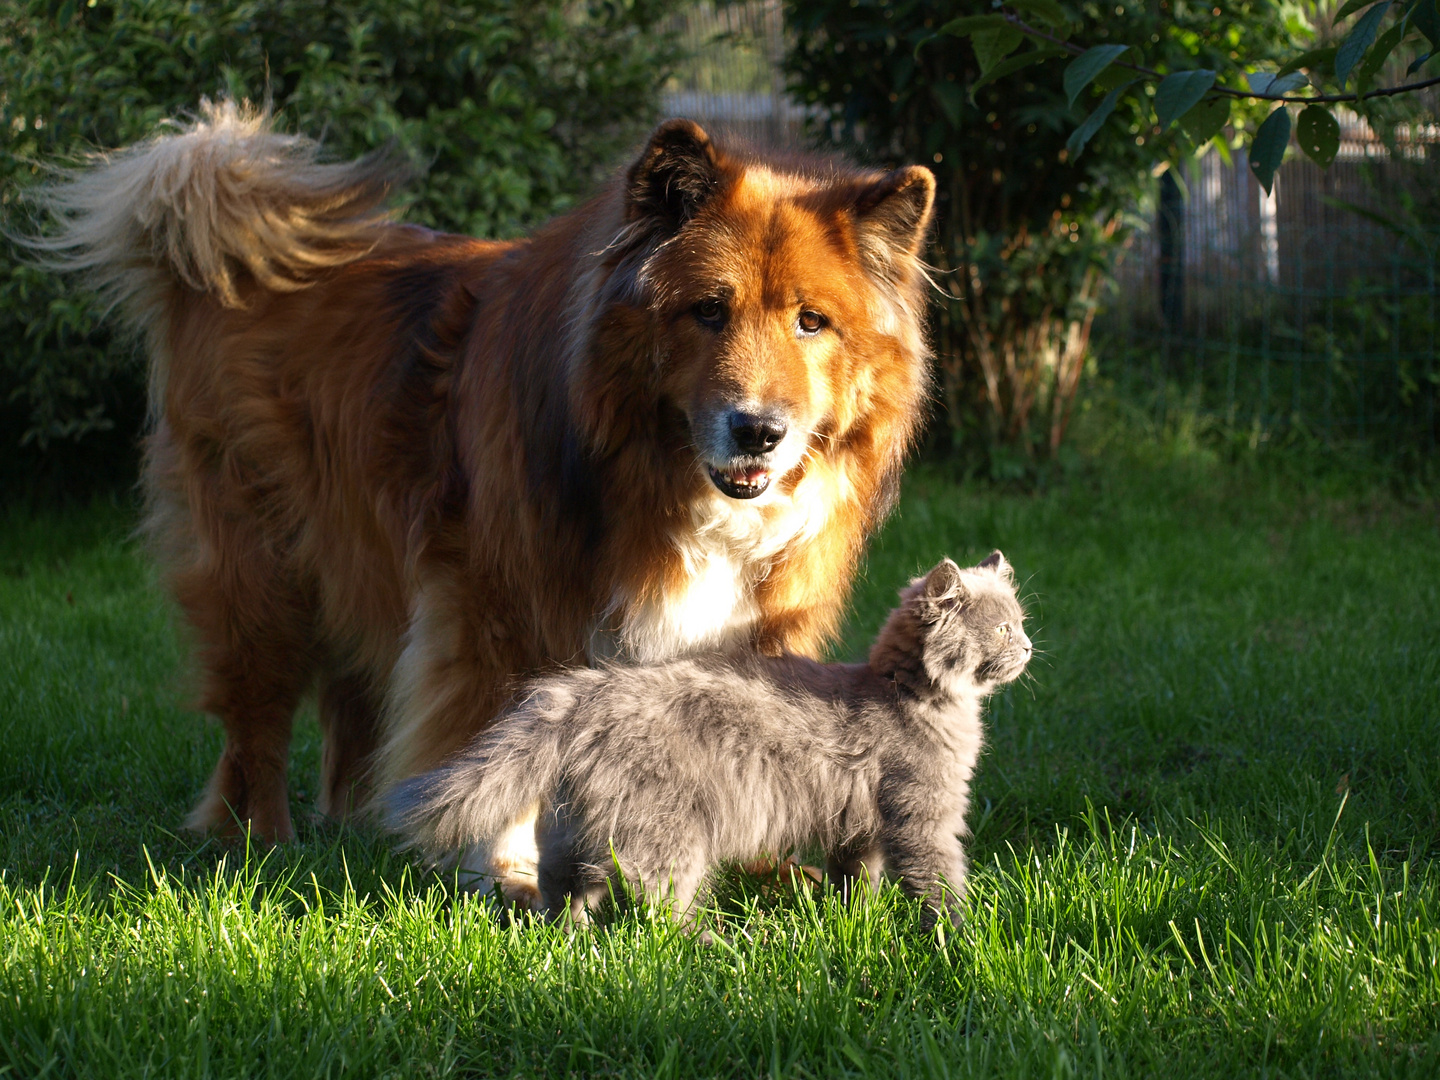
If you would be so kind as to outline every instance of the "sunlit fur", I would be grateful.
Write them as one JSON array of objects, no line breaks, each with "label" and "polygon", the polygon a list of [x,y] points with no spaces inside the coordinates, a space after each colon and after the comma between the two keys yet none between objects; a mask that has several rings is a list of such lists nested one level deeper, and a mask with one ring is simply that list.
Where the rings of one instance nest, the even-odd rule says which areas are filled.
[{"label": "sunlit fur", "polygon": [[620,873],[654,899],[672,892],[677,913],[690,911],[708,871],[717,861],[818,843],[827,849],[829,872],[841,881],[892,873],[906,892],[943,911],[963,891],[966,861],[958,836],[965,834],[969,783],[982,744],[982,702],[995,688],[1020,676],[1032,654],[1009,566],[998,553],[963,571],[947,559],[904,591],[864,664],[826,665],[806,658],[710,655],[649,666],[609,665],[541,678],[528,687],[524,699],[445,766],[399,785],[389,796],[391,822],[419,847],[440,856],[466,844],[495,844],[514,820],[539,805],[539,905],[553,917],[567,912],[583,922]]},{"label": "sunlit fur", "polygon": [[[191,825],[220,830],[248,821],[259,836],[290,837],[286,775],[292,712],[316,682],[324,740],[320,808],[338,816],[462,746],[504,706],[518,677],[607,655],[658,659],[712,646],[814,654],[835,629],[864,537],[886,511],[926,391],[920,249],[935,187],[927,170],[861,171],[826,160],[774,161],[720,148],[689,121],[663,124],[631,166],[594,200],[521,240],[490,243],[386,222],[381,214],[393,173],[377,161],[321,165],[313,142],[276,133],[265,115],[225,102],[130,149],[100,157],[46,194],[56,222],[34,245],[48,263],[85,272],[147,336],[157,395],[144,472],[151,530],[166,579],[195,631],[204,707],[224,722],[226,749]],[[744,449],[746,408],[784,420],[785,436],[774,448]],[[800,334],[797,319],[813,308],[828,321],[818,334]],[[723,297],[725,319],[701,321],[713,297]],[[756,498],[731,498],[718,485],[741,485]]]}]

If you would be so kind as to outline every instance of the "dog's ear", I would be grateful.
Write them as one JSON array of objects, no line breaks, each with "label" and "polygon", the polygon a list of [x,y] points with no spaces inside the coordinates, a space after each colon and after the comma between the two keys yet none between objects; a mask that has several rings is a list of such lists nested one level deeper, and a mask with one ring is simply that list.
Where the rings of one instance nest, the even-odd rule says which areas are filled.
[{"label": "dog's ear", "polygon": [[919,255],[931,218],[937,184],[931,171],[923,166],[914,165],[892,171],[861,190],[856,206],[856,224],[862,250],[883,271],[890,270],[898,263],[911,261]]},{"label": "dog's ear", "polygon": [[709,137],[699,125],[690,120],[676,119],[664,122],[656,129],[645,149],[630,170],[627,179],[627,217],[631,220],[657,218],[673,232],[689,220],[719,186],[720,174],[716,151]]}]

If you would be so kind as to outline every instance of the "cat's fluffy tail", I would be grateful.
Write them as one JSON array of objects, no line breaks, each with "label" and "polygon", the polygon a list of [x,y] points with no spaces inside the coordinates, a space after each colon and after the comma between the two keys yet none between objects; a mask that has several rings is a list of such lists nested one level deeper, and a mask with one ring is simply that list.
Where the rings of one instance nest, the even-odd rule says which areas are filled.
[{"label": "cat's fluffy tail", "polygon": [[562,687],[537,691],[530,700],[504,716],[445,765],[399,784],[386,798],[386,821],[412,845],[435,857],[468,845],[490,843],[548,799],[565,767],[568,725],[564,723],[572,698]]}]

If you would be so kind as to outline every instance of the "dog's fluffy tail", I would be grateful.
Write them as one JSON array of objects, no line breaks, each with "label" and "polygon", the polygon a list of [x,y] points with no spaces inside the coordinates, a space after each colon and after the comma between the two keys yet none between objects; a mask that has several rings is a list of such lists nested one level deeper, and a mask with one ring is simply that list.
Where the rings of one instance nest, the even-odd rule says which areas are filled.
[{"label": "dog's fluffy tail", "polygon": [[315,141],[274,131],[268,111],[229,100],[202,101],[198,116],[186,123],[173,122],[152,138],[119,151],[93,154],[87,164],[38,189],[33,200],[54,218],[54,228],[20,240],[43,266],[80,275],[137,330],[147,331],[158,325],[178,287],[209,294],[227,307],[244,307],[242,283],[247,276],[266,290],[288,292],[304,288],[321,272],[355,260],[373,248],[388,217],[384,205],[405,169],[388,156],[374,155],[349,163],[321,163]]},{"label": "dog's fluffy tail", "polygon": [[545,805],[565,769],[569,736],[565,717],[569,694],[542,691],[501,719],[445,765],[399,784],[385,799],[385,818],[390,827],[404,835],[409,845],[436,856],[470,844],[492,842],[511,826],[526,817],[537,804]]}]

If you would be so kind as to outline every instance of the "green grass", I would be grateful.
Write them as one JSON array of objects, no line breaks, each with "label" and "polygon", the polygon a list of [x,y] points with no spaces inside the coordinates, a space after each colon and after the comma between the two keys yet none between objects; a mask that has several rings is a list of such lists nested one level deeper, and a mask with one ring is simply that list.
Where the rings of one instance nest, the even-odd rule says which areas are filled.
[{"label": "green grass", "polygon": [[[639,910],[571,940],[544,926],[504,924],[367,833],[303,824],[299,843],[268,855],[190,841],[174,831],[219,752],[218,730],[185,709],[182,636],[129,534],[131,507],[10,517],[0,539],[0,1075],[39,1076],[622,1075],[1189,1076],[1437,1076],[1440,1063],[1440,507],[1432,500],[1387,496],[1356,477],[1310,477],[1183,456],[1163,461],[1111,456],[1042,495],[1011,494],[913,469],[898,514],[874,545],[843,650],[860,651],[902,582],[944,554],[972,560],[999,546],[1020,570],[1041,656],[1028,679],[994,701],[973,816],[975,869],[963,927],[942,942],[920,931],[913,907],[894,895],[849,911],[832,897],[733,888],[717,919],[727,940],[704,948]],[[297,734],[295,814],[306,822],[319,738],[308,716]]]}]

